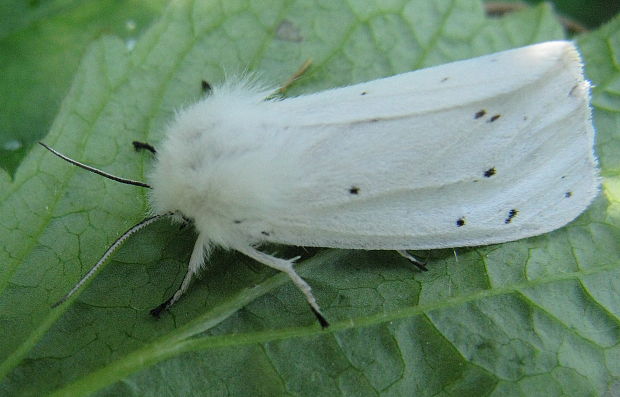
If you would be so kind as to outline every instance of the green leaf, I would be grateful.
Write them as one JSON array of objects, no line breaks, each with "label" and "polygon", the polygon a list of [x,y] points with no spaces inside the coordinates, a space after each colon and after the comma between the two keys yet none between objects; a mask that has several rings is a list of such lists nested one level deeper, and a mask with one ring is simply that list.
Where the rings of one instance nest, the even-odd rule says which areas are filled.
[{"label": "green leaf", "polygon": [[127,45],[131,45],[162,7],[164,0],[128,0],[121,2],[112,0],[83,1],[79,0],[3,0],[0,5],[0,74],[4,77],[0,81],[0,166],[13,174],[19,163],[35,142],[45,136],[62,100],[66,93],[87,45],[104,34],[116,34],[123,38]]},{"label": "green leaf", "polygon": [[[84,395],[98,391],[100,395],[381,395],[533,395],[600,395],[620,389],[619,341],[620,289],[619,203],[620,18],[602,28],[577,40],[586,60],[586,73],[595,85],[592,99],[603,183],[602,193],[589,210],[565,228],[542,236],[501,245],[417,253],[428,258],[429,272],[419,273],[394,252],[274,248],[279,256],[306,255],[297,268],[308,281],[333,325],[323,332],[307,308],[303,298],[286,277],[233,252],[215,251],[202,279],[194,282],[187,295],[157,322],[147,312],[170,295],[183,278],[195,234],[162,221],[132,237],[95,278],[68,304],[52,310],[49,306],[67,292],[113,241],[147,212],[147,194],[139,188],[117,184],[68,165],[37,146],[28,154],[11,183],[7,174],[0,174],[0,325],[4,331],[0,347],[0,395]],[[119,39],[107,36],[90,45],[45,142],[74,158],[121,176],[144,180],[153,160],[149,153],[134,153],[130,141],[137,139],[157,144],[174,110],[201,97],[200,80],[221,81],[225,75],[249,70],[276,84],[285,80],[308,58],[315,60],[311,69],[290,90],[292,96],[564,36],[560,26],[546,5],[498,19],[486,19],[481,3],[468,0],[315,2],[275,0],[259,2],[221,0],[207,2],[173,1],[160,20],[140,38],[132,51]]]}]

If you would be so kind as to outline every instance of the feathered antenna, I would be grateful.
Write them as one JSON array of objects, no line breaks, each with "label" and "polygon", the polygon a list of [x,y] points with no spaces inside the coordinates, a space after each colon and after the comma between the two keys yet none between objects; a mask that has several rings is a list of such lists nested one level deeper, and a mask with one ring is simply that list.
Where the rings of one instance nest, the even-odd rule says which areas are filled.
[{"label": "feathered antenna", "polygon": [[69,292],[58,301],[52,305],[52,309],[60,305],[66,301],[90,278],[96,273],[99,268],[120,245],[129,237],[143,228],[165,216],[170,216],[172,213],[166,213],[164,214],[156,215],[145,219],[133,226],[124,233],[108,248],[99,260],[76,284]]}]

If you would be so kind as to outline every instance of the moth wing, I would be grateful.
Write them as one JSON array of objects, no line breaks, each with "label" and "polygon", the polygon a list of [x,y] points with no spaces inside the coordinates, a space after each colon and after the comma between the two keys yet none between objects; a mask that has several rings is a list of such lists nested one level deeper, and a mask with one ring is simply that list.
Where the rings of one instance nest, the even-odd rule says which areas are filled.
[{"label": "moth wing", "polygon": [[559,41],[544,43],[273,103],[270,107],[283,117],[280,127],[289,133],[279,155],[294,160],[294,166],[279,181],[281,206],[267,218],[245,226],[261,231],[263,240],[296,245],[375,249],[419,249],[490,244],[509,241],[544,233],[563,226],[581,213],[596,196],[599,183],[593,148],[594,136],[589,105],[589,84],[583,79],[581,59],[572,43]]}]

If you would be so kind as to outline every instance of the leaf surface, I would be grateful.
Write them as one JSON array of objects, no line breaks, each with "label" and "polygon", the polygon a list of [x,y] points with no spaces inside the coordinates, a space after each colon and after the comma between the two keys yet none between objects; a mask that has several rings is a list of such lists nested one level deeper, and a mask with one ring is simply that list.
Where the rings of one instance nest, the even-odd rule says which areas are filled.
[{"label": "leaf surface", "polygon": [[[100,395],[405,395],[561,395],[599,395],[619,389],[620,358],[618,317],[620,313],[619,219],[620,121],[620,19],[577,40],[586,62],[586,73],[596,86],[592,100],[603,183],[601,195],[583,215],[566,227],[543,236],[494,246],[417,253],[428,258],[429,272],[420,273],[394,252],[271,248],[282,257],[305,255],[298,269],[312,287],[333,326],[322,332],[307,308],[303,298],[286,277],[233,252],[215,251],[203,275],[183,299],[157,322],[147,312],[170,295],[183,278],[195,234],[162,221],[131,238],[88,285],[69,303],[51,311],[50,305],[65,294],[120,234],[143,217],[148,209],[147,194],[139,188],[117,184],[68,165],[38,147],[33,149],[10,182],[7,174],[0,174],[0,321],[5,335],[0,345],[0,393],[10,395],[84,395],[98,391]],[[128,178],[144,180],[153,159],[149,153],[135,153],[130,142],[137,139],[157,144],[175,109],[201,98],[200,80],[215,83],[248,69],[272,84],[284,81],[309,57],[315,64],[290,90],[289,95],[308,93],[564,36],[550,8],[541,6],[499,19],[486,19],[480,2],[462,0],[370,2],[238,1],[173,1],[160,20],[141,37],[132,51],[118,38],[106,37],[90,45],[46,142],[73,158]]]}]

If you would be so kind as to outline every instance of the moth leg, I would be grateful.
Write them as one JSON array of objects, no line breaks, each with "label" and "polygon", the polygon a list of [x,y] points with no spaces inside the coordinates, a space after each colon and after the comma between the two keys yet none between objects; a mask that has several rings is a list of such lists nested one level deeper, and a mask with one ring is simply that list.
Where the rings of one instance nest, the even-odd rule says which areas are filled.
[{"label": "moth leg", "polygon": [[179,230],[182,230],[189,226],[193,224],[193,221],[190,219],[184,216],[182,216],[182,220],[180,226],[179,225]]},{"label": "moth leg", "polygon": [[150,314],[158,318],[162,311],[166,310],[179,300],[182,295],[186,292],[194,276],[202,267],[205,261],[205,241],[203,237],[199,235],[192,252],[188,266],[188,270],[179,288],[169,299],[150,311]]},{"label": "moth leg", "polygon": [[286,260],[272,256],[259,251],[250,246],[245,246],[243,247],[235,247],[238,251],[255,260],[263,264],[283,272],[287,274],[298,288],[305,296],[307,301],[320,324],[322,328],[328,327],[329,323],[322,314],[319,306],[311,290],[311,288],[303,278],[301,278],[293,268],[293,262],[300,258],[300,256]]},{"label": "moth leg", "polygon": [[428,271],[428,270],[425,263],[421,261],[407,251],[405,250],[397,250],[396,252],[408,260],[421,270],[424,271]]},{"label": "moth leg", "polygon": [[137,141],[133,141],[132,144],[133,145],[135,150],[139,151],[144,149],[149,151],[154,154],[156,154],[156,149],[151,144],[144,142]]}]

